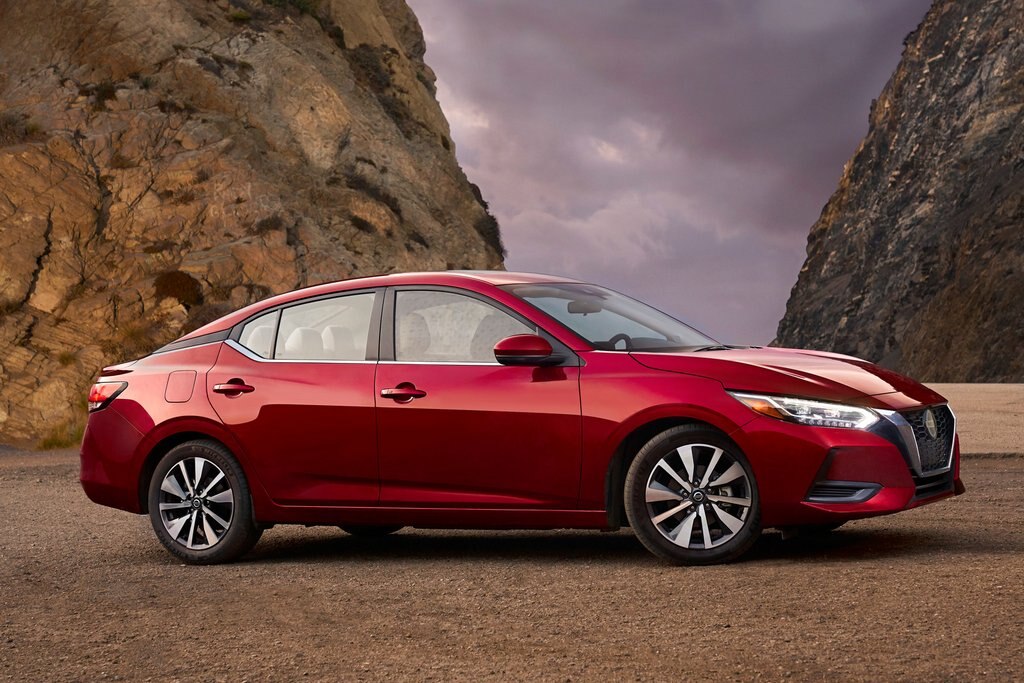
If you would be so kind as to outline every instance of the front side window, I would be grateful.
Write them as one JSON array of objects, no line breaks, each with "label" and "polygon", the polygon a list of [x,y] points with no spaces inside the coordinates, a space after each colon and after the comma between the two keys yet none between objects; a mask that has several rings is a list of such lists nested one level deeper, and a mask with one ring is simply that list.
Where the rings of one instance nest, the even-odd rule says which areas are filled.
[{"label": "front side window", "polygon": [[588,284],[573,283],[509,284],[505,289],[553,317],[598,349],[623,351],[638,350],[653,351],[717,345],[714,340],[683,323],[645,304],[608,289]]},{"label": "front side window", "polygon": [[375,294],[370,292],[335,297],[292,306],[282,310],[274,353],[274,359],[317,361],[322,360],[360,361],[365,359]]},{"label": "front side window", "polygon": [[495,307],[472,297],[450,292],[436,291],[410,291],[400,290],[396,292],[395,311],[395,356],[397,361],[420,362],[495,362],[493,348],[498,341],[512,335],[536,333],[536,329],[528,326]]}]

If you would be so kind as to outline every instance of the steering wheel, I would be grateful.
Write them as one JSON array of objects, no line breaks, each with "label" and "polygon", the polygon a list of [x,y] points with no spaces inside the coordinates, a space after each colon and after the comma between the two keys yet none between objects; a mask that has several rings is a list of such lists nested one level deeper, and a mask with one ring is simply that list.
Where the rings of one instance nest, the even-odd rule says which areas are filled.
[{"label": "steering wheel", "polygon": [[628,335],[623,333],[619,333],[610,338],[607,343],[610,344],[614,349],[616,344],[620,341],[625,341],[625,350],[628,350],[632,348],[632,338]]}]

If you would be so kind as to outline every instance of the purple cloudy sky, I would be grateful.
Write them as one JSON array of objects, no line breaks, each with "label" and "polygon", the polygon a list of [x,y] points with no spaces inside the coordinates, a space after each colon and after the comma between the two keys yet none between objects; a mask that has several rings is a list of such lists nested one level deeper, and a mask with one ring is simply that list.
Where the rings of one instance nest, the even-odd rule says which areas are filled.
[{"label": "purple cloudy sky", "polygon": [[726,342],[766,343],[772,339],[804,257],[807,232],[838,183],[843,166],[867,130],[868,108],[898,63],[904,37],[920,23],[930,2],[919,0],[409,0],[423,26],[428,46],[427,61],[438,74],[438,97],[451,125],[459,159],[471,179],[480,185],[502,227],[510,269],[557,273],[601,283],[655,304]]}]

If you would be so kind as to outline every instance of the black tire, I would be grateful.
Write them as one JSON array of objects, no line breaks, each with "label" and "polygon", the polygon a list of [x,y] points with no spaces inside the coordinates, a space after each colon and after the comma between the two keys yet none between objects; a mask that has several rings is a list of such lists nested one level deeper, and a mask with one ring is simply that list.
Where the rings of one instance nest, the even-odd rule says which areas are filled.
[{"label": "black tire", "polygon": [[[717,431],[703,425],[683,425],[661,432],[640,449],[628,470],[625,481],[625,510],[634,533],[647,549],[669,563],[679,565],[707,565],[735,560],[749,550],[761,533],[761,518],[757,485],[749,461],[733,442]],[[648,482],[671,474],[662,466],[653,480],[655,469],[664,458],[667,464],[677,458],[681,467],[685,469],[680,448],[689,446],[693,464],[692,478],[700,484],[717,448],[722,450],[704,489],[687,482],[683,489],[679,473],[671,476],[670,491],[662,484],[662,490],[676,499],[648,503]],[[690,506],[664,520],[665,526],[679,524],[675,528],[679,535],[687,531],[687,547],[672,541],[653,519],[677,506],[685,505],[688,500]],[[730,461],[739,465],[745,479],[736,479],[734,484],[713,487],[710,482],[726,476],[722,469],[723,464]],[[691,547],[698,530],[702,539],[712,538],[713,548]],[[709,492],[718,498],[729,496],[733,500],[746,500],[746,505],[713,502],[708,498]],[[725,522],[727,515],[738,530],[729,529]],[[695,505],[698,490],[704,503]],[[705,458],[703,470],[697,462]],[[694,521],[685,521],[692,514]]]},{"label": "black tire", "polygon": [[[263,530],[255,523],[250,490],[243,470],[229,450],[219,443],[209,440],[195,440],[180,444],[169,451],[158,463],[149,484],[148,500],[151,523],[158,538],[167,550],[178,559],[190,564],[206,565],[230,562],[238,559],[254,547],[260,538]],[[174,526],[181,521],[181,515],[166,524],[160,506],[162,502],[177,506],[178,497],[189,504],[181,508],[187,519],[177,537],[173,536],[167,524]],[[192,481],[187,478],[187,472],[194,474],[197,458],[207,461],[201,464],[201,476],[196,479],[196,488],[203,488],[210,492],[193,507]],[[173,468],[178,468],[173,474],[183,497],[161,488]],[[216,477],[216,470],[208,466],[212,463],[223,475],[217,483],[210,485]],[[189,539],[203,540],[192,548],[188,547]],[[214,521],[214,517],[228,523],[226,529]],[[207,528],[215,541],[207,544]],[[187,531],[190,524],[195,528],[194,534],[190,536]],[[201,520],[207,520],[211,526],[205,528]],[[221,498],[224,502],[213,503],[213,498]],[[178,514],[177,510],[168,511],[168,516]]]},{"label": "black tire", "polygon": [[369,538],[386,536],[394,533],[404,528],[404,525],[343,525],[338,527],[350,535],[361,537],[365,537]]}]

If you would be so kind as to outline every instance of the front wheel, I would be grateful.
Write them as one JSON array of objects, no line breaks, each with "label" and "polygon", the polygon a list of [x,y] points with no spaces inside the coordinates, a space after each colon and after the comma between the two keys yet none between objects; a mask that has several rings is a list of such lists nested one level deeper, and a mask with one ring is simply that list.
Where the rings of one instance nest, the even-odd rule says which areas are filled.
[{"label": "front wheel", "polygon": [[245,474],[231,453],[221,444],[206,440],[194,440],[175,446],[157,464],[150,482],[148,499],[151,522],[158,539],[173,555],[189,564],[212,564],[233,561],[248,552],[258,541],[262,532],[253,519],[252,502]]},{"label": "front wheel", "polygon": [[749,462],[737,446],[718,432],[699,425],[685,425],[669,429],[653,438],[639,451],[627,473],[625,484],[625,508],[630,524],[638,538],[652,553],[673,564],[698,565],[726,562],[738,558],[753,545],[761,531],[758,488]]}]

